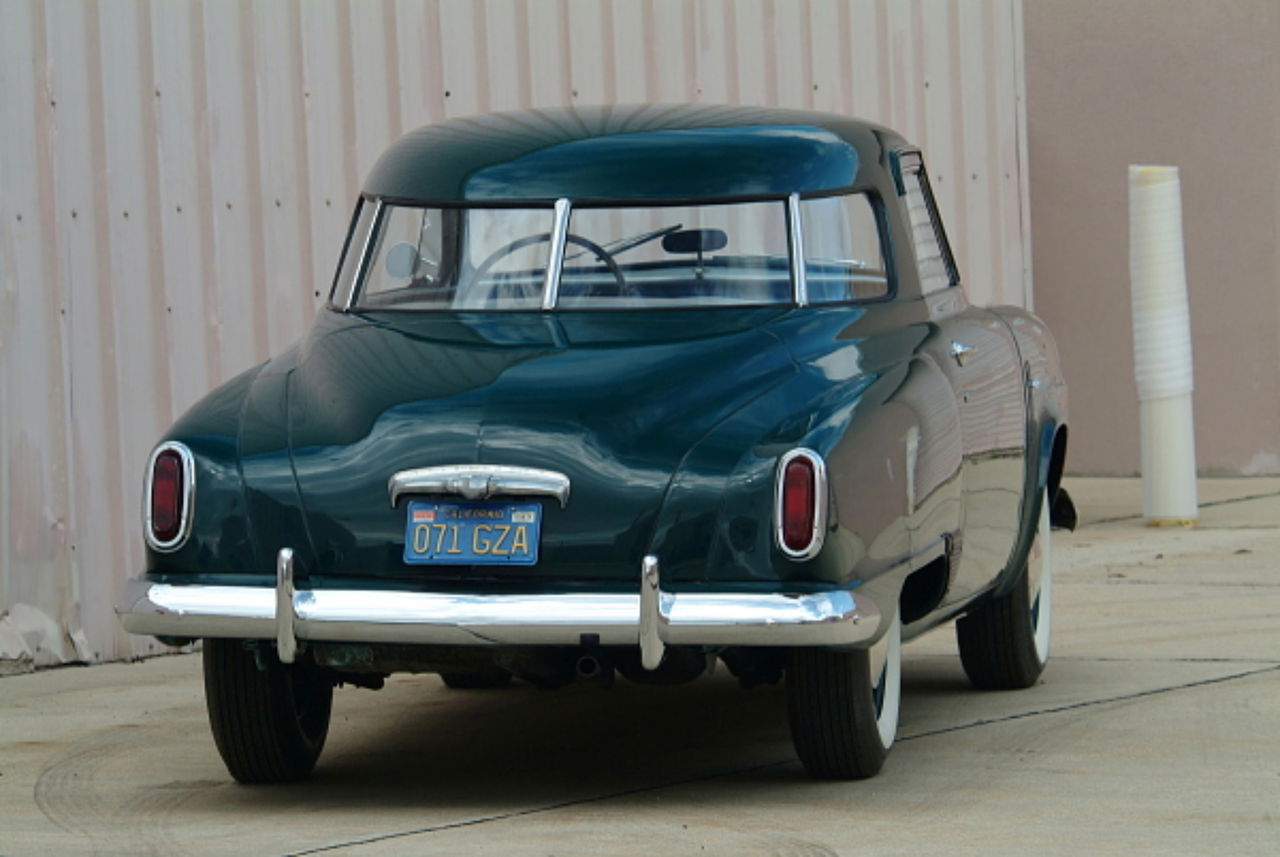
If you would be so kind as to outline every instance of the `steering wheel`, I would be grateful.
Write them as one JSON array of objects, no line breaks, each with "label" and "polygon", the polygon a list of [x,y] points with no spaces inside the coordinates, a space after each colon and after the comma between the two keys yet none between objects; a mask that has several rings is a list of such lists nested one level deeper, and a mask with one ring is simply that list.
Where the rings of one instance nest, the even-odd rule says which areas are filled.
[{"label": "steering wheel", "polygon": [[[618,295],[629,295],[631,291],[624,275],[612,254],[593,241],[572,233],[566,233],[566,244],[576,244],[584,247],[592,253],[606,266],[617,282]],[[497,249],[480,264],[473,275],[473,281],[477,282],[501,259],[525,247],[538,243],[551,240],[551,233],[539,233],[517,239]]]}]

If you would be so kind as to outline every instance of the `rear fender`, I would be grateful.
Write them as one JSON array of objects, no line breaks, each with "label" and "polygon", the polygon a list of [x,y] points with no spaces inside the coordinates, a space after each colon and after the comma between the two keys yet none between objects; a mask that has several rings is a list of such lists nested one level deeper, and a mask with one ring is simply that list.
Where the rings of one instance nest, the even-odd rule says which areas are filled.
[{"label": "rear fender", "polygon": [[1018,537],[1008,563],[999,576],[992,593],[997,596],[1006,594],[1016,582],[1035,537],[1042,502],[1047,493],[1051,511],[1058,509],[1053,524],[1074,527],[1074,508],[1060,485],[1065,462],[1067,438],[1067,391],[1055,342],[1046,326],[1037,317],[1020,308],[1000,307],[995,312],[1007,325],[1015,337],[1023,368],[1027,405],[1027,435],[1026,464]]}]

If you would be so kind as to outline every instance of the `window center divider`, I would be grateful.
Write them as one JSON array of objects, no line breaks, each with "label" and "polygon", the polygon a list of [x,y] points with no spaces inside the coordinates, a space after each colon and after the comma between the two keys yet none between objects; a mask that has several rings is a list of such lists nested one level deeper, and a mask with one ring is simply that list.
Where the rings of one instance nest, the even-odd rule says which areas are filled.
[{"label": "window center divider", "polygon": [[787,210],[790,254],[790,265],[792,276],[794,298],[797,306],[803,307],[809,304],[805,265],[804,261],[800,206],[800,195],[794,192],[788,195],[786,204]]},{"label": "window center divider", "polygon": [[558,300],[559,283],[563,264],[571,205],[569,198],[560,198],[555,201],[550,251],[544,284],[542,309],[546,311],[554,309]]}]

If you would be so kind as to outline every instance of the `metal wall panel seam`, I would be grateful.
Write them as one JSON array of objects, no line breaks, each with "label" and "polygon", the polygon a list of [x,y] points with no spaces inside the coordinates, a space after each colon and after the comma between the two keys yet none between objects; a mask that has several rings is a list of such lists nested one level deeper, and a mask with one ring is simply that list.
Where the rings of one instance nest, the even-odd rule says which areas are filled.
[{"label": "metal wall panel seam", "polygon": [[[357,182],[361,181],[392,136],[388,65],[395,62],[395,56],[388,57],[382,49],[384,31],[382,25],[384,7],[380,4],[353,4],[349,8],[349,21],[354,62],[353,71],[355,98],[353,102],[357,169]],[[457,4],[459,8],[470,8],[469,4]]]},{"label": "metal wall panel seam", "polygon": [[514,24],[516,44],[517,83],[519,90],[517,102],[520,108],[529,108],[534,105],[532,77],[529,73],[530,65],[530,46],[529,11],[528,4],[524,2],[516,2]]},{"label": "metal wall panel seam", "polygon": [[307,132],[305,95],[306,90],[301,4],[293,1],[288,8],[290,91],[292,95],[291,121],[297,156],[294,166],[293,180],[297,189],[297,200],[290,210],[301,252],[296,262],[299,267],[299,281],[295,286],[299,297],[298,314],[301,318],[300,331],[311,321],[313,311],[325,289],[318,269],[313,239],[315,232],[315,206],[312,191],[311,151],[313,139]]},{"label": "metal wall panel seam", "polygon": [[[0,8],[0,81],[6,116],[30,115],[32,122],[9,122],[0,127],[0,179],[7,193],[0,201],[0,353],[0,482],[0,606],[0,649],[4,657],[36,658],[20,617],[5,614],[9,606],[24,605],[23,613],[38,612],[41,620],[60,630],[71,611],[68,595],[69,567],[66,548],[65,409],[62,363],[66,338],[61,335],[59,288],[56,279],[52,198],[49,165],[52,150],[43,10],[11,5]],[[20,359],[25,346],[44,355],[39,366]],[[19,158],[24,155],[47,169],[33,171]]]},{"label": "metal wall panel seam", "polygon": [[[94,521],[88,533],[107,531],[104,538],[89,540],[96,550],[79,552],[74,565],[73,587],[77,612],[110,603],[115,594],[110,582],[129,565],[128,533],[109,519],[110,510],[121,508],[123,435],[114,308],[117,298],[110,256],[110,201],[108,193],[104,106],[105,99],[99,7],[92,4],[82,8],[85,16],[84,74],[86,78],[88,134],[92,180],[92,202],[89,215],[96,266],[99,278],[93,318],[102,347],[92,356],[81,352],[81,360],[96,367],[103,410],[72,417],[78,430],[73,453],[80,464],[72,483],[85,487],[77,498],[78,522]],[[125,640],[115,629],[107,630],[107,616],[94,616],[102,635],[92,641],[103,647],[114,637],[118,644]],[[93,573],[102,555],[96,548],[103,543],[110,544],[107,581]],[[91,439],[96,441],[99,424],[105,430],[100,455],[88,454]],[[87,281],[76,275],[68,287],[83,296]],[[86,618],[82,615],[68,618],[71,631]],[[80,360],[75,360],[70,370],[74,373]],[[87,344],[77,336],[77,345]],[[93,471],[102,466],[105,474]]]},{"label": "metal wall panel seam", "polygon": [[1021,262],[1020,279],[1022,290],[1019,303],[1030,310],[1034,310],[1034,287],[1032,265],[1032,255],[1029,194],[1027,136],[1027,116],[1024,41],[1025,36],[1022,0],[1009,0],[1011,16],[1011,35],[1013,51],[1012,79],[1015,93],[1017,158],[1019,227],[1017,234],[1020,239],[1017,243],[1021,251]]},{"label": "metal wall panel seam", "polygon": [[[593,40],[600,49],[599,75],[601,88],[599,97],[591,100],[606,103],[614,103],[618,102],[618,57],[613,0],[602,0],[597,5],[600,14],[599,27],[599,39]],[[646,10],[650,16],[653,8],[649,6]],[[613,49],[608,51],[603,50],[606,45]]]},{"label": "metal wall panel seam", "polygon": [[257,362],[263,346],[256,343],[261,327],[252,316],[261,314],[251,301],[253,276],[248,219],[243,212],[248,206],[246,155],[239,94],[243,88],[240,78],[246,73],[237,48],[241,6],[229,2],[202,5],[206,67],[198,72],[206,78],[206,111],[209,136],[205,153],[212,195],[205,206],[211,213],[214,282],[220,324],[217,329],[219,359],[229,378]]},{"label": "metal wall panel seam", "polygon": [[767,55],[767,27],[766,12],[768,8],[764,3],[732,4],[727,12],[739,22],[735,29],[738,39],[736,47],[739,59],[737,64],[738,78],[738,95],[742,104],[771,104],[768,81],[772,76],[769,70],[770,59]]},{"label": "metal wall panel seam", "polygon": [[1016,287],[1020,294],[1022,290],[1021,276],[1024,262],[1021,249],[1011,244],[1007,237],[1019,234],[1022,222],[1021,188],[1025,180],[1019,154],[1018,108],[1012,102],[1016,97],[1016,86],[1006,79],[1006,73],[1014,68],[1015,56],[1010,44],[1013,34],[1011,30],[1015,17],[1011,6],[1006,4],[993,19],[999,35],[995,43],[997,63],[994,78],[1000,93],[996,106],[1000,121],[1000,131],[994,143],[1000,149],[1003,162],[1012,168],[1012,177],[1006,184],[1000,209],[1000,231],[1006,239],[1001,246],[1002,284],[1005,291],[996,298],[1002,301],[1010,299],[1010,291]]},{"label": "metal wall panel seam", "polygon": [[199,191],[204,159],[198,129],[200,111],[195,88],[195,69],[200,67],[193,57],[191,38],[191,8],[185,4],[161,4],[150,7],[150,30],[147,37],[152,46],[151,81],[155,118],[154,173],[158,178],[158,199],[152,204],[158,223],[156,238],[161,248],[158,261],[159,284],[167,310],[165,356],[174,353],[174,342],[182,342],[184,359],[171,362],[169,419],[189,405],[200,390],[207,389],[221,377],[210,370],[210,346],[207,310],[210,295],[216,294],[214,281],[207,275],[209,259],[204,247],[207,210]]},{"label": "metal wall panel seam", "polygon": [[992,284],[973,266],[974,256],[969,245],[968,201],[971,170],[968,161],[967,129],[963,119],[966,108],[964,83],[960,59],[958,7],[947,3],[934,18],[932,47],[925,52],[931,64],[929,76],[930,88],[938,99],[935,112],[940,116],[937,126],[942,132],[939,138],[951,142],[938,153],[948,162],[949,193],[944,194],[949,204],[946,214],[948,237],[958,256],[956,260],[963,282],[980,294],[988,294]]},{"label": "metal wall panel seam", "polygon": [[253,137],[251,150],[260,178],[251,185],[250,200],[261,219],[261,283],[255,295],[268,321],[267,355],[278,353],[299,337],[303,324],[296,301],[300,248],[297,217],[296,159],[301,148],[292,119],[295,90],[289,76],[294,65],[289,37],[290,24],[287,3],[255,4],[252,14],[252,42],[249,48],[254,64],[254,99],[243,104]]},{"label": "metal wall panel seam", "polygon": [[397,6],[393,3],[383,3],[382,27],[383,45],[382,55],[393,60],[386,64],[387,73],[386,84],[388,95],[387,101],[388,123],[388,142],[398,137],[405,130],[399,95],[401,88],[399,69],[400,56],[397,43],[398,21]]},{"label": "metal wall panel seam", "polygon": [[[242,68],[239,108],[242,133],[241,144],[244,148],[244,161],[247,172],[247,193],[244,202],[247,209],[250,263],[252,272],[251,282],[236,284],[248,292],[248,303],[256,310],[266,310],[267,278],[264,239],[264,218],[261,206],[256,203],[257,195],[263,185],[258,104],[259,70],[255,47],[255,15],[251,0],[241,0],[239,7],[237,52]],[[253,361],[265,359],[272,349],[272,320],[268,311],[253,311],[254,348]]]},{"label": "metal wall panel seam", "polygon": [[[56,298],[56,328],[56,336],[47,336],[47,340],[56,343],[58,362],[54,365],[59,374],[55,413],[62,422],[47,437],[54,445],[59,464],[53,476],[57,501],[56,511],[62,527],[59,555],[52,564],[55,576],[56,603],[52,605],[61,631],[65,632],[74,610],[74,580],[77,570],[75,562],[77,531],[76,514],[73,402],[73,350],[71,300],[58,240],[60,232],[56,172],[57,137],[54,113],[54,90],[49,48],[47,7],[30,7],[33,54],[39,87],[34,94],[36,141],[36,162],[41,250],[43,257],[43,284],[48,285],[47,294]],[[12,557],[13,543],[7,543],[5,553]],[[8,609],[13,602],[6,601],[1,607]]]},{"label": "metal wall panel seam", "polygon": [[1003,155],[1000,139],[1001,126],[998,106],[999,96],[997,76],[997,51],[998,35],[996,6],[1002,0],[984,0],[982,7],[984,42],[984,85],[986,100],[986,148],[993,177],[986,222],[990,249],[990,268],[994,296],[1004,296],[1007,280],[1004,266],[1005,220],[1001,213],[1006,203],[1008,182],[1012,174],[1009,165]]},{"label": "metal wall panel seam", "polygon": [[808,36],[806,40],[812,103],[815,109],[833,112],[849,112],[843,94],[852,76],[848,68],[851,52],[841,44],[842,26],[848,14],[848,6],[828,0],[814,0],[809,5],[809,15],[806,25]]},{"label": "metal wall panel seam", "polygon": [[339,32],[336,3],[330,1],[299,4],[299,12],[303,120],[301,129],[307,140],[309,194],[311,199],[310,248],[314,281],[312,290],[313,306],[328,299],[340,250],[355,199],[354,179],[348,175],[351,163],[344,95],[352,83],[342,75],[341,59],[346,41]]},{"label": "metal wall panel seam", "polygon": [[[684,0],[681,10],[685,71],[684,77],[683,100],[689,102],[700,101],[700,83],[701,75],[699,64],[697,17],[694,0]],[[655,44],[646,45],[646,52],[651,63],[659,64]]]},{"label": "metal wall panel seam", "polygon": [[207,61],[203,8],[193,7],[188,17],[188,42],[191,60],[191,81],[197,138],[195,167],[197,186],[195,198],[190,202],[198,222],[200,241],[200,284],[205,314],[203,329],[205,341],[207,389],[211,389],[225,378],[220,345],[221,320],[218,299],[219,286],[215,256],[214,220],[213,211],[216,201],[211,170],[208,84],[206,75]]},{"label": "metal wall panel seam", "polygon": [[892,91],[890,84],[892,77],[892,67],[890,25],[887,5],[889,0],[875,0],[875,14],[877,38],[874,44],[878,58],[879,76],[879,85],[875,87],[879,101],[879,107],[876,119],[884,124],[890,124],[892,112]]},{"label": "metal wall panel seam", "polygon": [[333,10],[335,24],[346,21],[347,27],[337,27],[338,61],[340,70],[339,83],[341,94],[341,111],[342,127],[340,131],[344,144],[344,172],[347,182],[348,198],[345,205],[349,211],[354,202],[363,178],[361,174],[358,150],[355,84],[355,63],[354,36],[349,23],[351,13],[350,4],[344,3]]},{"label": "metal wall panel seam", "polygon": [[[114,325],[113,369],[120,438],[112,465],[120,470],[120,478],[107,481],[109,508],[137,507],[136,483],[130,484],[123,474],[140,472],[152,437],[167,425],[172,375],[169,362],[163,359],[167,333],[163,279],[154,265],[157,248],[152,240],[157,231],[154,146],[155,137],[153,84],[147,66],[151,58],[149,24],[142,3],[122,3],[109,14],[98,18],[99,38],[96,74],[102,105],[102,142],[105,167],[100,180],[105,187],[104,221],[107,231],[107,258],[113,298],[105,310]],[[111,601],[128,568],[141,566],[141,544],[136,528],[124,528],[125,561],[104,575],[89,570],[81,581],[84,604],[93,606],[82,613],[81,622],[95,649],[103,650],[111,640],[127,642],[118,625],[96,609],[98,604]],[[155,380],[150,390],[130,382],[144,370]]]},{"label": "metal wall panel seam", "polygon": [[959,81],[959,91],[964,94],[963,104],[953,120],[963,131],[962,141],[965,148],[964,173],[960,178],[967,188],[965,204],[960,213],[965,222],[968,264],[972,283],[981,283],[988,292],[996,287],[989,254],[990,240],[983,226],[990,203],[991,161],[985,140],[987,115],[989,108],[985,95],[980,7],[971,3],[957,5],[953,69]]},{"label": "metal wall panel seam", "polygon": [[511,110],[521,107],[522,82],[526,76],[519,60],[522,46],[527,50],[527,40],[523,38],[524,33],[516,28],[516,8],[523,8],[524,4],[509,0],[489,0],[486,6],[483,22],[487,51],[487,84],[485,89],[491,110]]},{"label": "metal wall panel seam", "polygon": [[[623,103],[654,100],[654,95],[659,89],[656,65],[651,61],[646,48],[652,43],[654,23],[650,4],[633,2],[616,5],[611,2],[605,7],[607,14],[603,36],[610,48],[605,79],[606,101]],[[642,34],[641,39],[634,36],[637,32]]]},{"label": "metal wall panel seam", "polygon": [[[158,378],[159,398],[151,412],[151,435],[161,431],[174,419],[174,374],[172,365],[164,356],[172,352],[173,334],[170,308],[164,275],[162,229],[165,212],[161,204],[158,108],[159,89],[156,80],[150,4],[143,1],[137,8],[137,24],[134,34],[138,49],[141,94],[138,100],[141,123],[140,144],[142,182],[146,210],[134,213],[146,223],[140,229],[144,237],[147,285],[143,303],[149,312],[152,331],[162,338],[156,347],[145,349],[143,360],[155,367]],[[130,444],[141,456],[149,453],[150,449],[141,449],[138,440]],[[149,441],[142,439],[141,446],[149,446]]]}]

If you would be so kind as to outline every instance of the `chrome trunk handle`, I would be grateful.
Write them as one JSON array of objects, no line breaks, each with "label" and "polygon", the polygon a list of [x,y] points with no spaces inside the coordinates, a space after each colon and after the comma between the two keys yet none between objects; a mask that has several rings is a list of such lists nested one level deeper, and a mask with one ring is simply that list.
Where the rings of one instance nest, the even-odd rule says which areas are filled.
[{"label": "chrome trunk handle", "polygon": [[470,464],[429,467],[400,471],[391,476],[388,483],[390,504],[394,508],[402,494],[452,494],[471,500],[486,499],[498,496],[551,496],[558,500],[562,508],[567,505],[571,486],[569,476],[555,471],[513,466]]}]

